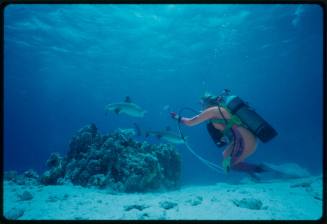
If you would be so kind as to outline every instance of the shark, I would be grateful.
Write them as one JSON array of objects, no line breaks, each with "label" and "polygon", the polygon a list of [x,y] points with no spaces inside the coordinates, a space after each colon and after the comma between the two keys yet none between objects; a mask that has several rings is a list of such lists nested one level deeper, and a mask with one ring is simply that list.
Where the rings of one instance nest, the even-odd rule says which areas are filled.
[{"label": "shark", "polygon": [[176,144],[184,144],[187,137],[185,137],[185,140],[179,135],[173,132],[171,132],[170,127],[165,127],[167,128],[163,131],[146,131],[144,134],[144,132],[137,123],[134,123],[134,129],[137,136],[142,136],[143,132],[145,137],[153,136],[171,143]]},{"label": "shark", "polygon": [[168,127],[163,131],[148,131],[145,133],[145,137],[153,136],[166,141],[170,143],[177,144],[184,144],[187,137],[184,139],[179,135],[171,131],[169,127]]},{"label": "shark", "polygon": [[128,96],[126,96],[124,102],[114,103],[106,105],[105,109],[106,113],[107,116],[108,112],[113,112],[117,114],[117,115],[121,114],[125,114],[129,116],[136,117],[144,117],[145,113],[147,113],[147,111],[143,110],[140,106],[132,102],[130,97]]}]

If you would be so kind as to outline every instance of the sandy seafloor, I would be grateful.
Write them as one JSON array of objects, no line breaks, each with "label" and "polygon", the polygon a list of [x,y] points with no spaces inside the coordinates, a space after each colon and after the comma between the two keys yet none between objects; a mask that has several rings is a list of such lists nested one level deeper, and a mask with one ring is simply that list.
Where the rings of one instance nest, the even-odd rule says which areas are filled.
[{"label": "sandy seafloor", "polygon": [[[207,186],[185,186],[178,190],[165,192],[149,193],[114,193],[107,190],[102,190],[70,185],[42,186],[26,186],[4,181],[4,215],[12,217],[16,215],[18,220],[50,220],[54,219],[75,220],[121,220],[125,219],[136,220],[190,220],[272,220],[316,220],[322,216],[322,176],[315,177],[260,183],[256,183],[249,181],[244,181],[240,184],[219,183]],[[27,190],[32,197],[22,200],[21,195]]]}]

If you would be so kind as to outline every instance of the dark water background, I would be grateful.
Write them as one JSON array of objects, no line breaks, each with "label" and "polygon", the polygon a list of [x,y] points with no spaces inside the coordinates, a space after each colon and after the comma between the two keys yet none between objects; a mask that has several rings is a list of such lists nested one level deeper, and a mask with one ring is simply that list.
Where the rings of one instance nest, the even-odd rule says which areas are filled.
[{"label": "dark water background", "polygon": [[[254,162],[266,161],[274,163],[295,162],[315,173],[322,173],[322,115],[323,47],[322,26],[323,12],[319,5],[250,5],[226,5],[10,5],[5,8],[4,22],[4,166],[5,170],[16,170],[21,171],[31,168],[41,172],[45,169],[45,161],[53,151],[66,154],[70,137],[80,128],[92,122],[104,133],[120,128],[132,128],[135,121],[144,129],[163,129],[168,125],[177,131],[176,124],[168,115],[169,111],[176,111],[185,106],[200,110],[199,99],[205,91],[218,93],[225,88],[229,88],[248,102],[279,131],[278,137],[266,144],[260,143],[256,153],[247,161]],[[182,153],[183,183],[188,184],[214,183],[231,177],[219,175],[209,169],[192,156],[182,144],[176,147]],[[202,156],[216,163],[221,163],[221,150],[215,148],[203,125],[183,129],[185,135],[189,136],[190,145]],[[134,102],[149,111],[144,118],[135,118],[111,113],[105,116],[104,109],[106,104],[123,100],[125,96],[130,96]]]}]

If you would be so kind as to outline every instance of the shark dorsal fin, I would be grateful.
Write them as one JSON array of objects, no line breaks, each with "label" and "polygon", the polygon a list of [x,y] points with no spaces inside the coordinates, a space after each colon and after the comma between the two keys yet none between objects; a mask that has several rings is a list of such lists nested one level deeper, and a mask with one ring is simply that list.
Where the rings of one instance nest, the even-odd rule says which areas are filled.
[{"label": "shark dorsal fin", "polygon": [[166,126],[165,130],[167,131],[171,131],[171,130],[170,126]]},{"label": "shark dorsal fin", "polygon": [[126,96],[124,102],[129,103],[131,103],[131,98],[128,96]]}]

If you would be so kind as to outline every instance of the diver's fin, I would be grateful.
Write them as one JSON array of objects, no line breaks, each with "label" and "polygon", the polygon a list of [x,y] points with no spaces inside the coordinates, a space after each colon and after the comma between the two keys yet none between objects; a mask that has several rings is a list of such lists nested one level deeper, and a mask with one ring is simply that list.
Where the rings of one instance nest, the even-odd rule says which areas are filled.
[{"label": "diver's fin", "polygon": [[119,114],[121,110],[120,108],[117,108],[113,111],[117,114]]},{"label": "diver's fin", "polygon": [[137,136],[141,136],[142,132],[141,134],[141,129],[137,123],[133,123],[133,124],[135,128],[136,134]]},{"label": "diver's fin", "polygon": [[171,130],[170,126],[166,126],[165,130],[167,131],[171,131]]},{"label": "diver's fin", "polygon": [[128,96],[126,96],[124,102],[129,103],[131,103],[132,102],[130,97]]}]

